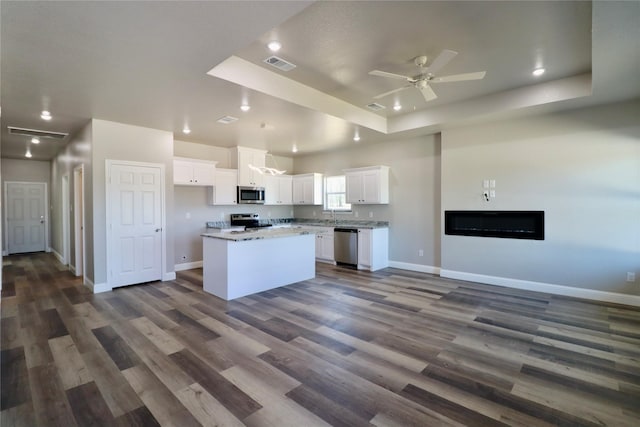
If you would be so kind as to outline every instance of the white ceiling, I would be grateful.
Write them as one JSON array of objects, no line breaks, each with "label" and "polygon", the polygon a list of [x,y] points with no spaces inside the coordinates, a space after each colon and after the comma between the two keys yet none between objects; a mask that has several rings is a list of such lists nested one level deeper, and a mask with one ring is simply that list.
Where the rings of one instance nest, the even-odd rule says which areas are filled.
[{"label": "white ceiling", "polygon": [[[353,144],[352,135],[358,130],[363,144],[434,132],[462,122],[546,110],[555,110],[640,96],[639,2],[579,2],[575,1],[527,2],[404,2],[392,1],[316,2],[289,1],[225,2],[0,2],[1,21],[1,157],[23,158],[28,138],[7,134],[7,125],[75,134],[92,117],[175,132],[176,139],[220,146],[244,145],[265,148],[273,153],[290,155],[294,143],[302,154]],[[427,103],[413,87],[377,101],[388,108],[376,113],[364,107],[378,94],[402,86],[404,82],[367,75],[374,69],[409,75],[418,73],[412,60],[417,55],[437,56],[444,48],[460,52],[439,74],[444,75],[486,70],[484,80],[433,85],[439,99]],[[275,38],[284,45],[276,55],[298,66],[286,74],[261,62],[271,54],[264,45]],[[42,143],[31,148],[35,159],[50,159],[64,143]],[[241,120],[225,126],[215,121],[226,114]],[[50,110],[54,119],[46,123],[38,117],[42,109]],[[542,77],[533,77],[530,72],[540,64],[548,70]],[[253,107],[245,114],[238,107],[245,100]],[[397,99],[404,107],[397,113],[391,107]],[[193,130],[189,136],[180,132],[186,123]]]}]

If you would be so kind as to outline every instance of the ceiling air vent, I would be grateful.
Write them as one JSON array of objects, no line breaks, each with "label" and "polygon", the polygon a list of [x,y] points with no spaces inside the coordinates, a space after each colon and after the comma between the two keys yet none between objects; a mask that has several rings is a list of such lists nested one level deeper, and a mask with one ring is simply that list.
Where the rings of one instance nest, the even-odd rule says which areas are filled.
[{"label": "ceiling air vent", "polygon": [[233,123],[234,122],[238,120],[238,118],[230,116],[223,116],[217,120],[218,123],[227,124]]},{"label": "ceiling air vent", "polygon": [[8,130],[9,134],[15,135],[19,135],[32,137],[47,138],[61,140],[68,136],[68,133],[52,132],[32,129],[20,128],[16,127],[8,126]]},{"label": "ceiling air vent", "polygon": [[378,111],[386,108],[385,106],[375,102],[367,105],[367,109],[368,108],[374,111]]},{"label": "ceiling air vent", "polygon": [[280,58],[276,56],[271,56],[264,60],[264,62],[275,67],[282,71],[289,71],[296,67],[297,66]]}]

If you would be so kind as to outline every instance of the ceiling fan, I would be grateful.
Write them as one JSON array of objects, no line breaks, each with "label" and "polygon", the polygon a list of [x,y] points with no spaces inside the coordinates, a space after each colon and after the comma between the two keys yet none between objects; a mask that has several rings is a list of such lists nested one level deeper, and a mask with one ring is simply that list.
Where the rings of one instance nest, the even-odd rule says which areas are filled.
[{"label": "ceiling fan", "polygon": [[406,80],[409,83],[402,87],[374,96],[374,99],[379,99],[411,87],[418,88],[427,102],[436,99],[437,96],[430,85],[433,83],[441,83],[483,79],[486,73],[485,71],[467,73],[437,77],[435,74],[455,57],[458,53],[454,51],[445,49],[435,58],[429,66],[426,66],[427,60],[427,56],[419,56],[414,59],[414,63],[418,66],[420,70],[419,74],[412,76],[406,76],[377,70],[369,71],[370,75],[385,77],[402,80]]}]

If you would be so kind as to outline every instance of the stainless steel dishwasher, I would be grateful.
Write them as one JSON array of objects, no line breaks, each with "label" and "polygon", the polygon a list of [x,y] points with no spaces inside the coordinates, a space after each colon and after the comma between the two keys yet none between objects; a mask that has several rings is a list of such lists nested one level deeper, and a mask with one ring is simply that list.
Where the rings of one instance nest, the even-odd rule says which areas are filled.
[{"label": "stainless steel dishwasher", "polygon": [[334,228],[334,254],[335,260],[338,265],[345,265],[357,267],[358,259],[358,230],[354,228]]}]

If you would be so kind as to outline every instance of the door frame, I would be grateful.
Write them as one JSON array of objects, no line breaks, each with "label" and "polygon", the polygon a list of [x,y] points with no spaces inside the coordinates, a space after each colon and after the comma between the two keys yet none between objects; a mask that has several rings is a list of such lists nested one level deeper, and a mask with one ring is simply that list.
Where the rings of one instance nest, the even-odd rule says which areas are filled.
[{"label": "door frame", "polygon": [[161,189],[160,193],[161,221],[161,241],[160,280],[168,280],[168,275],[166,272],[166,209],[165,202],[166,198],[165,167],[164,163],[155,163],[132,161],[105,159],[105,175],[106,189],[105,200],[106,220],[105,224],[106,230],[106,251],[107,287],[113,290],[113,280],[111,272],[112,263],[111,252],[114,245],[113,238],[111,231],[111,211],[108,207],[112,205],[110,200],[112,187],[111,178],[111,170],[114,165],[159,168],[160,172],[160,185]]},{"label": "door frame", "polygon": [[70,191],[69,174],[64,174],[61,178],[61,206],[62,234],[62,263],[68,267],[70,264]]},{"label": "door frame", "polygon": [[[82,276],[83,284],[87,283],[86,276],[86,246],[85,223],[85,192],[84,165],[82,164],[73,168],[74,210],[74,274],[77,276]],[[78,208],[79,204],[81,207],[80,211]],[[82,248],[81,252],[77,248]]]},{"label": "door frame", "polygon": [[4,226],[5,234],[4,236],[5,250],[3,250],[3,255],[9,255],[9,240],[8,217],[8,188],[9,184],[40,184],[44,185],[44,228],[44,251],[48,252],[52,251],[49,245],[49,206],[48,187],[47,182],[43,182],[35,181],[31,182],[27,181],[5,181],[4,190],[4,198],[5,202],[4,207]]}]

